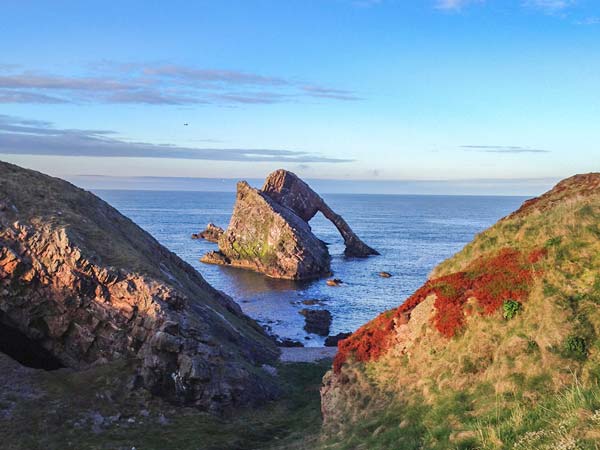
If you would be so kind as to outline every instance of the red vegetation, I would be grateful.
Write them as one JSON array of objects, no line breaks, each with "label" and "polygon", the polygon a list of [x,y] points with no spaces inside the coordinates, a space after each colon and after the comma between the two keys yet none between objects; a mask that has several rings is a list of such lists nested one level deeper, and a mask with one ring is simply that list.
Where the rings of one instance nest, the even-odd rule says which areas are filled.
[{"label": "red vegetation", "polygon": [[524,301],[528,297],[531,284],[536,271],[533,265],[546,255],[546,251],[542,249],[524,255],[517,250],[506,248],[494,256],[480,257],[468,266],[466,270],[428,281],[403,303],[399,308],[385,312],[372,321],[360,328],[348,338],[338,343],[338,352],[334,360],[334,371],[337,373],[350,355],[357,361],[377,360],[391,346],[395,327],[408,322],[412,310],[430,295],[436,294],[434,305],[436,312],[433,318],[433,324],[440,333],[447,337],[453,337],[464,325],[466,314],[473,311],[467,311],[465,305],[470,298],[477,299],[477,311],[482,315],[491,315],[501,307],[506,300]]}]

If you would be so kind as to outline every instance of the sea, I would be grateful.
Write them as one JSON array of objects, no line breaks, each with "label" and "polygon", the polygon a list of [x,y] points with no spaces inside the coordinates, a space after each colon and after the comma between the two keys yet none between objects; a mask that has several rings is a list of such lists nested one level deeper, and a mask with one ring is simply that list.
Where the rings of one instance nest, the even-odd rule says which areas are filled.
[{"label": "sea", "polygon": [[[378,195],[334,194],[321,195],[337,213],[342,215],[359,237],[382,254],[366,258],[348,258],[344,256],[343,240],[333,225],[319,213],[310,223],[314,233],[329,245],[334,276],[344,281],[342,285],[334,287],[326,285],[325,279],[302,282],[271,279],[252,271],[204,264],[198,260],[204,253],[217,248],[216,244],[201,240],[191,240],[191,234],[201,231],[210,221],[226,229],[235,201],[235,192],[96,190],[94,192],[155,237],[158,241],[194,267],[210,284],[234,298],[245,313],[256,320],[274,335],[302,342],[306,346],[322,346],[325,338],[304,332],[304,317],[299,313],[303,308],[328,309],[333,318],[330,334],[353,331],[382,312],[398,306],[427,280],[428,275],[437,264],[456,253],[477,234],[519,207],[526,197],[490,196]],[[391,272],[392,278],[380,278],[381,271]],[[319,300],[313,306],[302,304],[307,300]]]}]

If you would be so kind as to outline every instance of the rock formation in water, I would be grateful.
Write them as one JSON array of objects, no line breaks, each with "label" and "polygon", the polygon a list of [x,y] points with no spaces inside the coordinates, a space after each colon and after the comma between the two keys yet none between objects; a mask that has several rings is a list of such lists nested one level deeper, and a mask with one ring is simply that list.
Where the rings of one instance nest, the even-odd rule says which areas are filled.
[{"label": "rock formation in water", "polygon": [[204,231],[197,233],[192,234],[192,239],[203,239],[217,244],[219,240],[224,231],[222,228],[217,226],[212,223],[209,223]]},{"label": "rock formation in water", "polygon": [[263,187],[262,192],[280,204],[292,210],[303,220],[308,223],[319,211],[334,224],[342,236],[346,247],[345,252],[346,256],[363,257],[380,254],[360,240],[342,217],[334,212],[317,193],[313,190],[302,180],[294,174],[288,171],[280,169],[270,174],[267,178]]},{"label": "rock formation in water", "polygon": [[211,252],[203,257],[202,262],[227,265],[255,270],[272,277],[298,280],[320,277],[330,273],[330,257],[326,245],[313,234],[308,222],[319,211],[337,227],[344,239],[347,256],[362,257],[379,254],[362,242],[354,233],[342,217],[337,214],[304,182],[293,173],[283,170],[277,170],[268,176],[262,190],[252,188],[245,182],[238,183],[236,203],[229,226],[219,240],[219,251]]},{"label": "rock formation in water", "polygon": [[305,322],[304,329],[309,333],[313,333],[324,337],[328,335],[332,321],[332,314],[327,310],[321,310],[303,309],[298,312],[305,317]]},{"label": "rock formation in water", "polygon": [[110,361],[127,359],[134,368],[137,384],[174,402],[217,412],[239,405],[260,403],[273,397],[277,390],[272,378],[261,370],[262,365],[273,362],[279,351],[256,323],[244,315],[233,300],[211,287],[193,268],[162,246],[146,232],[97,197],[64,181],[12,165],[0,162],[0,350],[19,360],[33,359],[38,366],[52,368],[59,366],[81,369]]},{"label": "rock formation in water", "polygon": [[[597,442],[596,425],[587,420],[596,410],[585,399],[597,393],[600,337],[600,174],[585,174],[566,179],[544,195],[524,203],[521,208],[479,235],[460,252],[435,268],[429,280],[400,306],[382,314],[339,343],[333,369],[325,377],[321,392],[324,421],[332,437],[330,445],[342,447],[371,438],[398,448],[560,448],[561,442],[586,443]],[[568,408],[553,409],[568,397]],[[523,416],[536,419],[529,423],[521,420]],[[501,430],[520,430],[516,433],[505,433]],[[447,422],[438,420],[449,415]]]}]

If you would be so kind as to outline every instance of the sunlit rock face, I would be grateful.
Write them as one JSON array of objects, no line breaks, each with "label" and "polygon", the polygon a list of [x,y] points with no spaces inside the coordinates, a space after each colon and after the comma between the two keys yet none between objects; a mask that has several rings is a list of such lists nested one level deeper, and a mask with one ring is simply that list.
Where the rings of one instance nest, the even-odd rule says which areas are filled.
[{"label": "sunlit rock face", "polygon": [[[116,360],[129,360],[138,385],[172,401],[216,412],[224,411],[234,406],[259,403],[271,398],[277,393],[271,377],[263,374],[259,368],[277,358],[277,350],[259,326],[243,314],[235,302],[209,285],[193,268],[162,246],[147,233],[102,200],[61,180],[0,162],[0,328],[16,331],[3,336],[21,336],[33,345],[51,355],[53,364],[79,369]],[[8,342],[6,349],[20,348]]]}]

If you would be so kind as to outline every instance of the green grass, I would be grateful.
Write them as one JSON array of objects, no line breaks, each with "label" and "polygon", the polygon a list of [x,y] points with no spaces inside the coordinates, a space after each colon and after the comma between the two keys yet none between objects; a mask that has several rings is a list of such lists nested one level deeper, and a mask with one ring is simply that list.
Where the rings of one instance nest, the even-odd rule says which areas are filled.
[{"label": "green grass", "polygon": [[[600,448],[600,434],[596,435],[596,430],[600,423],[600,391],[597,386],[586,389],[575,379],[571,385],[558,392],[549,391],[549,375],[544,379],[528,380],[521,375],[514,378],[518,383],[509,395],[495,395],[491,386],[481,385],[478,389],[468,392],[446,392],[428,404],[423,398],[413,397],[409,402],[397,403],[386,408],[385,412],[375,414],[371,420],[354,424],[352,428],[336,436],[329,436],[322,448],[345,450],[362,448],[372,450],[415,450],[419,449],[438,450],[470,449],[487,450],[510,449],[565,449],[596,450]],[[530,397],[530,388],[534,388],[542,395]]]}]

